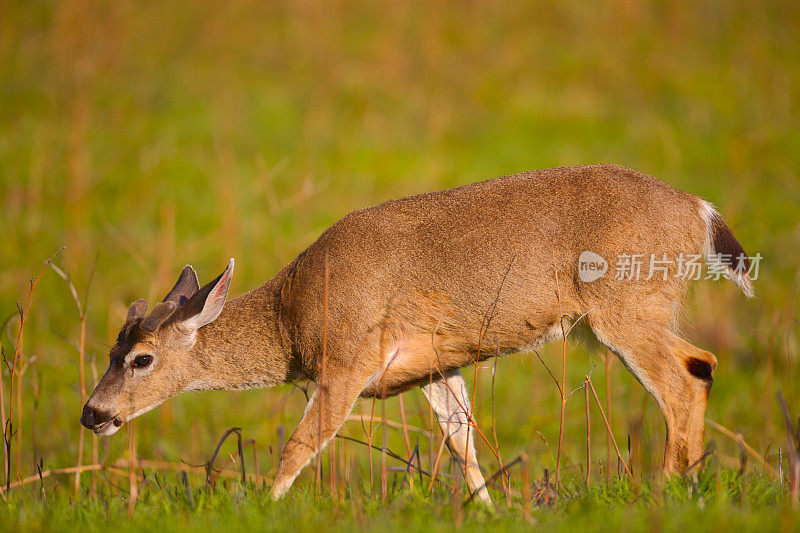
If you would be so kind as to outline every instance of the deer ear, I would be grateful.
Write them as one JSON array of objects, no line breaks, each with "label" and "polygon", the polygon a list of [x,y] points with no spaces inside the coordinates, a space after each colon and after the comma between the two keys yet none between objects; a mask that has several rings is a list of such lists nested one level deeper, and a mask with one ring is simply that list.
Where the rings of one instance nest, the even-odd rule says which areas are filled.
[{"label": "deer ear", "polygon": [[180,306],[189,300],[194,294],[198,292],[200,288],[198,279],[196,273],[191,265],[186,265],[183,269],[175,285],[164,298],[163,302],[173,302],[178,306]]},{"label": "deer ear", "polygon": [[155,332],[168,317],[174,312],[177,307],[176,303],[172,301],[167,301],[156,304],[149,314],[141,321],[140,326],[145,330],[151,332]]},{"label": "deer ear", "polygon": [[212,322],[218,317],[224,307],[234,268],[234,259],[231,258],[225,271],[217,278],[200,289],[183,305],[178,309],[176,318],[183,328],[190,331],[195,331]]}]

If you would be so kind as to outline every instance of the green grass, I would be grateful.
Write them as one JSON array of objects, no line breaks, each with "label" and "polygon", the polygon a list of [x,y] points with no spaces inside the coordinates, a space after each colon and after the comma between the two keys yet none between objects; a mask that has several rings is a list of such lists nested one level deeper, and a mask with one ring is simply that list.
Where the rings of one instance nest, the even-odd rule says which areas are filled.
[{"label": "green grass", "polygon": [[350,531],[361,528],[385,531],[428,531],[435,529],[493,530],[497,531],[516,530],[523,526],[558,531],[610,531],[660,528],[667,531],[697,530],[699,526],[711,531],[757,531],[784,529],[796,520],[797,514],[781,495],[780,488],[762,477],[728,470],[707,471],[696,480],[675,479],[665,484],[632,485],[627,481],[593,485],[588,491],[583,487],[568,487],[557,505],[532,504],[528,518],[521,516],[518,500],[511,509],[500,505],[494,512],[475,505],[462,507],[460,498],[454,503],[449,494],[438,492],[432,496],[416,491],[395,492],[385,503],[359,489],[349,491],[343,500],[316,496],[310,487],[300,487],[280,502],[273,502],[265,491],[256,489],[253,484],[227,483],[213,490],[185,486],[166,476],[150,476],[135,513],[129,517],[126,502],[115,493],[101,492],[97,499],[77,506],[67,497],[36,494],[36,490],[15,494],[10,503],[0,510],[0,519],[13,529],[64,529],[88,531],[135,531],[157,525],[165,531],[268,530],[283,530],[288,527],[300,531]]},{"label": "green grass", "polygon": [[[12,317],[0,334],[4,355],[13,354],[17,332],[16,303],[25,300],[30,279],[54,251],[68,244],[58,259],[82,293],[90,283],[86,346],[88,385],[93,360],[100,371],[130,301],[161,298],[185,263],[193,263],[204,281],[218,275],[231,255],[237,259],[234,295],[261,284],[345,213],[367,204],[523,170],[595,162],[617,162],[651,174],[715,203],[749,253],[764,255],[755,301],[746,301],[731,283],[698,282],[687,304],[685,335],[719,359],[707,416],[740,434],[777,470],[779,447],[787,470],[785,429],[774,395],[782,390],[793,416],[799,412],[800,146],[800,13],[795,2],[559,2],[459,4],[240,2],[112,2],[75,2],[9,1],[0,5],[0,320]],[[174,474],[144,469],[148,479],[164,475],[165,489],[145,482],[134,517],[127,517],[127,480],[100,477],[100,499],[91,501],[89,472],[74,500],[72,476],[54,475],[44,481],[46,505],[36,482],[10,494],[0,522],[24,529],[135,527],[158,522],[168,528],[236,525],[403,529],[456,526],[448,492],[411,496],[397,489],[381,504],[378,475],[370,489],[369,461],[363,445],[341,442],[348,493],[342,504],[313,494],[313,468],[302,473],[288,499],[275,505],[250,487],[246,497],[235,483],[204,496],[194,475],[195,509],[188,508]],[[579,393],[567,405],[564,475],[572,490],[555,506],[530,511],[539,525],[568,528],[674,529],[740,527],[797,528],[785,485],[759,477],[764,469],[750,458],[745,467],[745,502],[738,493],[739,445],[709,427],[715,465],[697,490],[682,482],[637,498],[624,483],[604,489],[597,464],[588,494],[584,492],[585,408]],[[67,285],[51,271],[37,288],[25,336],[23,363],[31,360],[22,381],[20,478],[33,475],[40,459],[44,469],[76,465],[81,401],[76,348],[80,324]],[[269,391],[184,394],[137,421],[138,458],[170,462],[207,462],[222,432],[235,425],[258,443],[261,474],[270,480],[277,466],[278,432],[291,433],[306,403],[302,393],[288,386]],[[506,461],[526,452],[535,483],[554,468],[560,400],[538,358],[525,354],[499,362],[494,399],[499,450]],[[619,364],[611,367],[611,426],[638,479],[656,479],[665,431],[655,404]],[[592,367],[598,392],[604,400],[602,356],[571,345],[567,381],[575,387]],[[468,508],[462,527],[522,527],[522,506],[490,515]],[[467,381],[478,388],[475,414],[482,429],[492,428],[491,371],[488,366]],[[428,410],[418,391],[404,395],[410,425],[428,429]],[[125,435],[99,442],[99,456],[109,464],[127,456]],[[592,408],[592,459],[606,463],[606,441],[598,412]],[[478,443],[479,459],[487,472],[498,468],[487,445]],[[411,433],[418,442],[426,469],[432,445],[425,434]],[[406,454],[401,432],[389,431],[388,449]],[[559,367],[559,347],[549,347],[541,355],[551,368]],[[343,434],[366,441],[361,424],[349,422]],[[386,402],[387,418],[399,420],[397,399]],[[9,373],[1,370],[7,401]],[[356,412],[369,413],[373,406],[365,401]],[[91,462],[89,435],[83,464]],[[220,460],[235,449],[226,443]],[[17,479],[15,442],[12,479]]]}]

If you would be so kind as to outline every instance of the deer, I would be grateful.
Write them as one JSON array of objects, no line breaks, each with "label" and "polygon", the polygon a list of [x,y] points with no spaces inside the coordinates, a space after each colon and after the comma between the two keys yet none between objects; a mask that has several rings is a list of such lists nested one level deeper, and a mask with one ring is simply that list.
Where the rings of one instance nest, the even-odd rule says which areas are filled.
[{"label": "deer", "polygon": [[340,430],[359,398],[388,398],[419,386],[435,414],[447,446],[461,469],[471,493],[488,506],[492,503],[476,457],[473,418],[468,391],[459,369],[495,357],[528,352],[563,336],[564,324],[580,326],[588,338],[613,352],[654,399],[667,426],[662,470],[668,475],[696,468],[703,452],[704,416],[718,359],[713,354],[689,343],[680,332],[679,315],[692,278],[679,275],[677,261],[651,276],[614,276],[597,265],[587,277],[580,259],[587,254],[606,262],[622,256],[701,257],[737,284],[747,297],[753,297],[749,258],[715,208],[703,198],[677,190],[659,179],[618,165],[600,164],[526,172],[398,199],[353,211],[324,231],[319,238],[265,284],[227,301],[234,268],[233,258],[219,276],[201,288],[193,267],[185,266],[171,291],[148,312],[147,300],[134,301],[110,353],[109,367],[82,409],[81,424],[99,435],[111,435],[126,423],[181,392],[266,387],[307,379],[316,384],[300,421],[283,450],[270,495],[277,500],[287,492],[300,472]]}]

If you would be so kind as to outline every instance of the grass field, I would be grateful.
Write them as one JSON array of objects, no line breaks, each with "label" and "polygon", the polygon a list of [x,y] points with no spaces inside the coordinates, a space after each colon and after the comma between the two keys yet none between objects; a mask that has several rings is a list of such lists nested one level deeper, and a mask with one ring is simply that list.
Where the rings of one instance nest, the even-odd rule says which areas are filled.
[{"label": "grass field", "polygon": [[[3,420],[14,414],[10,445],[10,479],[0,472],[3,487],[49,470],[57,472],[2,493],[0,520],[3,529],[226,528],[389,530],[519,528],[528,523],[563,529],[798,529],[790,444],[776,395],[782,392],[793,420],[800,411],[800,223],[800,3],[789,1],[640,2],[633,0],[512,3],[398,2],[180,2],[12,1],[0,2],[0,337],[6,361],[19,352],[13,402],[8,364],[0,372]],[[342,215],[366,204],[524,170],[595,162],[616,162],[653,175],[715,203],[749,253],[763,255],[756,299],[747,302],[732,283],[698,282],[687,304],[685,331],[693,343],[716,354],[719,362],[708,410],[708,455],[699,479],[658,480],[665,428],[654,402],[616,360],[607,371],[603,355],[568,344],[567,386],[576,388],[590,371],[633,480],[621,474],[596,405],[591,408],[592,473],[586,486],[586,409],[582,392],[567,403],[562,493],[546,498],[555,463],[561,398],[537,356],[524,353],[498,362],[493,393],[491,362],[463,373],[476,392],[478,426],[495,432],[503,461],[528,457],[512,469],[510,504],[493,488],[496,513],[462,504],[467,495],[447,455],[431,492],[424,477],[409,490],[402,463],[389,458],[387,496],[381,492],[381,454],[351,440],[337,440],[335,454],[323,453],[321,492],[315,493],[314,467],[305,470],[286,499],[273,504],[267,496],[281,446],[301,416],[306,398],[299,388],[181,395],[141,418],[116,438],[98,440],[78,425],[83,396],[102,372],[128,304],[138,298],[161,299],[186,263],[194,264],[203,283],[219,274],[230,256],[238,262],[231,292],[237,295],[264,282]],[[412,390],[403,397],[411,438],[389,426],[386,448],[404,457],[418,443],[422,468],[428,470],[440,444],[421,393]],[[237,481],[243,465],[233,441],[225,442],[215,463],[227,475],[207,490],[203,468],[224,432],[234,426],[257,445],[244,451],[247,482]],[[64,280],[48,267],[34,291],[19,351],[19,302],[24,308],[31,283],[53,253],[66,245],[54,263],[73,280],[81,310]],[[382,446],[382,425],[352,421],[341,434]],[[478,456],[488,474],[499,468],[491,449],[479,441]],[[561,345],[553,345],[539,354],[552,369],[560,367]],[[399,423],[399,401],[386,400],[386,419]],[[381,413],[381,406],[363,401],[355,414]],[[56,473],[80,464],[97,470]]]}]

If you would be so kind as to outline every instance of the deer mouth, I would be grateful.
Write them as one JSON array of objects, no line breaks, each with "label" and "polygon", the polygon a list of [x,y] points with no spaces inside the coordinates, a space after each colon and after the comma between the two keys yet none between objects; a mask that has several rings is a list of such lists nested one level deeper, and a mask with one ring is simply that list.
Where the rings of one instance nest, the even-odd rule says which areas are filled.
[{"label": "deer mouth", "polygon": [[93,428],[93,432],[98,435],[107,436],[111,435],[117,431],[124,423],[124,421],[118,417],[114,417],[103,424],[98,425]]}]

